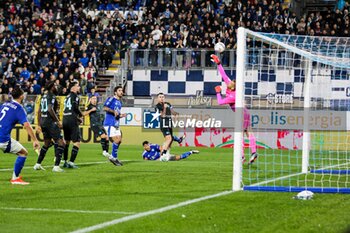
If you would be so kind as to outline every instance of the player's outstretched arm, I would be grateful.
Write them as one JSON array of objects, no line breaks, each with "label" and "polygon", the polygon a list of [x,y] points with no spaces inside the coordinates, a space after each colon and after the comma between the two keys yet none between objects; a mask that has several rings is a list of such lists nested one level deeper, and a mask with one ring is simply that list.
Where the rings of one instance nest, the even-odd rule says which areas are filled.
[{"label": "player's outstretched arm", "polygon": [[163,106],[163,109],[161,113],[162,115],[166,115],[166,108],[169,108],[172,115],[177,116],[175,115],[179,115],[179,113],[175,111],[171,105],[170,104],[170,103],[165,102]]},{"label": "player's outstretched arm", "polygon": [[111,113],[113,113],[114,115],[115,111],[114,110],[108,107],[104,106],[103,109],[103,111]]},{"label": "player's outstretched arm", "polygon": [[226,84],[227,85],[231,82],[230,78],[227,76],[224,70],[218,57],[214,54],[212,54],[211,57],[212,59],[211,60],[216,63],[220,74],[222,78]]},{"label": "player's outstretched arm", "polygon": [[92,108],[88,110],[88,109],[83,112],[82,111],[82,116],[84,116],[88,115],[92,112],[93,112],[97,110],[96,107],[94,107]]},{"label": "player's outstretched arm", "polygon": [[217,99],[219,105],[230,104],[234,104],[235,102],[235,95],[230,95],[225,98],[222,98],[221,93],[221,88],[220,86],[216,86],[215,88]]},{"label": "player's outstretched arm", "polygon": [[174,108],[169,109],[171,110],[171,114],[175,116],[179,115],[179,113],[174,110],[172,109]]}]

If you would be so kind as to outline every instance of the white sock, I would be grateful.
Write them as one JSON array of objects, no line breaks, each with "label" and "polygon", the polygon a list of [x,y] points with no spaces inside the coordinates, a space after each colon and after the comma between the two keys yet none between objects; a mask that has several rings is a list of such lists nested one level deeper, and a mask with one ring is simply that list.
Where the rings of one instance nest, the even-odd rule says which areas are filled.
[{"label": "white sock", "polygon": [[15,174],[15,172],[13,172],[12,179],[13,180],[17,179],[18,178]]}]

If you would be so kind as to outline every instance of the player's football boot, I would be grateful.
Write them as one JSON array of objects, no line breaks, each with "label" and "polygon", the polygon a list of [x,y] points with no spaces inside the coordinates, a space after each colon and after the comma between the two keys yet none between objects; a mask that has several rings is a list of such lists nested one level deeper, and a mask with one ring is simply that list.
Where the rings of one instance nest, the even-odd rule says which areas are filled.
[{"label": "player's football boot", "polygon": [[182,143],[183,140],[185,139],[186,135],[182,135],[179,139],[179,143],[178,141],[179,144]]},{"label": "player's football boot", "polygon": [[249,159],[249,164],[250,166],[253,162],[254,164],[254,161],[257,159],[258,155],[257,153],[253,153],[251,156],[250,161]]},{"label": "player's football boot", "polygon": [[70,160],[67,164],[67,168],[77,169],[79,167],[75,165],[74,162],[70,162]]},{"label": "player's football boot", "polygon": [[10,183],[11,181],[11,184],[23,185],[27,185],[31,183],[23,181],[21,176],[16,179],[11,179]]},{"label": "player's football boot", "polygon": [[65,171],[58,166],[54,166],[52,170],[54,172],[63,172]]},{"label": "player's football boot", "polygon": [[116,157],[115,161],[116,159],[117,166],[123,166],[123,165],[120,160],[119,161]]},{"label": "player's football boot", "polygon": [[111,156],[107,151],[103,151],[102,154],[104,157],[109,158]]},{"label": "player's football boot", "polygon": [[118,159],[111,156],[109,157],[109,161],[115,165],[116,166],[123,166],[123,165]]},{"label": "player's football boot", "polygon": [[36,170],[47,170],[41,166],[43,165],[37,163],[37,164],[34,165],[33,169]]},{"label": "player's football boot", "polygon": [[197,150],[191,150],[192,154],[198,154],[200,152]]}]

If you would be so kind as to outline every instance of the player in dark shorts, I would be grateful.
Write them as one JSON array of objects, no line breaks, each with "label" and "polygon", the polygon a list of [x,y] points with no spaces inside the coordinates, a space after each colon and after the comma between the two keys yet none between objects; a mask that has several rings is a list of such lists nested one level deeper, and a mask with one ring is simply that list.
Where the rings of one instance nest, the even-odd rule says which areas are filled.
[{"label": "player in dark shorts", "polygon": [[97,96],[93,96],[89,99],[89,103],[86,109],[83,113],[83,116],[89,115],[90,119],[90,127],[93,132],[94,132],[95,137],[100,137],[101,139],[100,144],[101,142],[102,150],[102,155],[108,158],[109,158],[110,154],[108,153],[109,145],[109,139],[105,130],[103,126],[103,115],[102,110],[98,108],[97,101]]},{"label": "player in dark shorts", "polygon": [[57,143],[57,147],[55,151],[55,163],[52,171],[57,172],[64,172],[59,166],[63,152],[65,147],[65,143],[62,137],[61,132],[62,124],[59,119],[56,113],[57,112],[58,104],[56,98],[57,91],[56,86],[54,82],[49,82],[46,86],[46,91],[43,96],[42,95],[38,115],[38,119],[39,125],[37,129],[38,133],[42,132],[44,137],[44,145],[41,149],[38,157],[37,162],[34,167],[34,170],[45,170],[41,165],[49,148],[52,144],[52,139]]},{"label": "player in dark shorts", "polygon": [[[174,115],[178,115],[178,113],[173,110],[173,108],[170,103],[166,102],[165,101],[165,96],[162,92],[157,95],[158,100],[158,104],[155,107],[156,111],[158,111],[160,115],[160,129],[165,139],[165,141],[163,145],[163,151],[162,149],[161,155],[166,154],[170,154],[170,150],[174,137],[173,138],[172,121],[171,116]],[[183,138],[184,137],[181,138],[181,142]]]},{"label": "player in dark shorts", "polygon": [[[79,126],[82,121],[81,117],[83,116],[81,110],[80,112],[79,105],[80,99],[78,95],[80,89],[80,84],[76,81],[71,83],[69,87],[70,93],[66,97],[64,102],[63,123],[64,138],[66,142],[66,145],[64,151],[64,163],[63,167],[72,168],[78,168],[74,163],[76,159],[80,147],[81,135]],[[71,152],[70,160],[68,162],[68,153],[70,142],[71,141],[73,142],[73,146]]]}]

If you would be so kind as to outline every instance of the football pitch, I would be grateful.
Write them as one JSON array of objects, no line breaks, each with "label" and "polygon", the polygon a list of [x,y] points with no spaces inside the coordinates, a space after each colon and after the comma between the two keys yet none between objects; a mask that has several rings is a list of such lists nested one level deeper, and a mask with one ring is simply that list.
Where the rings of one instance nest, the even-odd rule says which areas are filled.
[{"label": "football pitch", "polygon": [[[346,232],[350,230],[350,195],[342,194],[315,194],[314,199],[308,201],[294,200],[295,193],[251,192],[247,191],[231,192],[232,176],[232,149],[218,148],[199,148],[200,154],[195,154],[184,160],[171,162],[143,161],[141,157],[142,146],[120,146],[119,157],[125,166],[117,167],[113,165],[102,156],[99,144],[82,144],[76,163],[80,169],[65,169],[65,173],[55,173],[51,171],[53,163],[53,149],[49,151],[43,163],[47,171],[34,171],[32,167],[36,161],[37,155],[31,150],[22,173],[24,180],[32,183],[27,186],[11,185],[9,181],[11,177],[15,156],[1,153],[0,160],[0,232],[87,232],[91,231],[96,232],[196,232],[200,233],[207,232]],[[178,154],[185,152],[187,148],[175,147],[171,152]],[[29,149],[32,145],[26,145]]]}]

